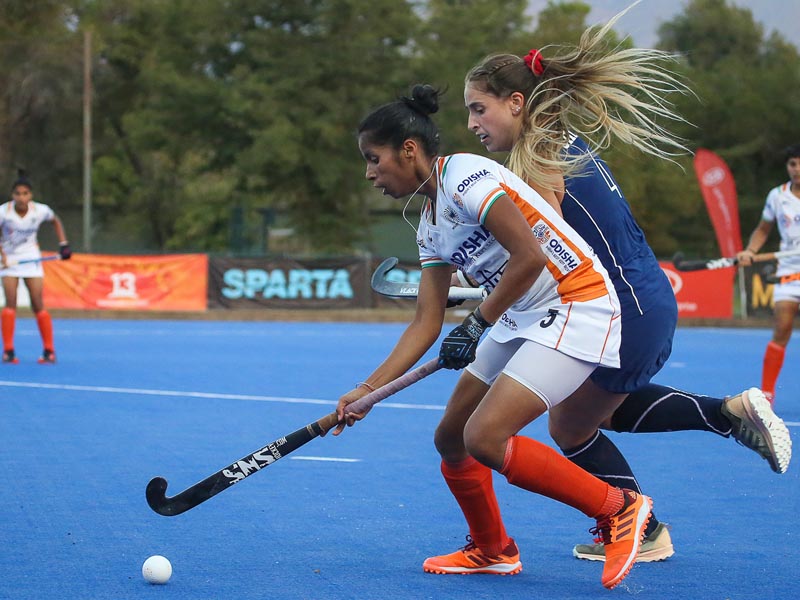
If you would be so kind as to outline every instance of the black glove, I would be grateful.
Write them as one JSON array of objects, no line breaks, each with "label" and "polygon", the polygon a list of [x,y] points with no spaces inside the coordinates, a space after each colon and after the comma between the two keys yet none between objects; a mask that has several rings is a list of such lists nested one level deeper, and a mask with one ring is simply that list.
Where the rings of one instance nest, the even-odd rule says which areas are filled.
[{"label": "black glove", "polygon": [[67,260],[71,258],[72,253],[68,242],[61,242],[59,249],[59,254],[62,260]]},{"label": "black glove", "polygon": [[442,342],[439,355],[439,365],[445,368],[458,370],[463,368],[475,360],[476,349],[483,332],[492,325],[482,317],[478,307],[473,312],[468,315],[461,324],[453,329]]},{"label": "black glove", "polygon": [[446,308],[451,308],[456,307],[462,305],[465,301],[465,299],[461,299],[455,300],[448,299],[447,303],[446,304]]}]

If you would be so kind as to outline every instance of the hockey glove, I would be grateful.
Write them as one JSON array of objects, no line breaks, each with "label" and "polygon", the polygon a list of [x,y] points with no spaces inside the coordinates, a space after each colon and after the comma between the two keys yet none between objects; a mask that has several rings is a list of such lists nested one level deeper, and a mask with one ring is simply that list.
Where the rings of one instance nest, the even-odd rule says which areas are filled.
[{"label": "hockey glove", "polygon": [[59,248],[59,254],[62,260],[67,260],[71,258],[72,253],[68,242],[61,242]]},{"label": "hockey glove", "polygon": [[439,355],[439,364],[444,368],[458,370],[462,369],[475,360],[477,346],[483,332],[492,325],[482,317],[478,307],[468,315],[461,324],[453,329],[442,342]]}]

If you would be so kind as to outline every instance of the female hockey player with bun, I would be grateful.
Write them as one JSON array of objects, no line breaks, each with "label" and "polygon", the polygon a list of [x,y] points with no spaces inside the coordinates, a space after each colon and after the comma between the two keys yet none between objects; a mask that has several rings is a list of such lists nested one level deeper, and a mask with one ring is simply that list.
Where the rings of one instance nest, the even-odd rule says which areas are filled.
[{"label": "female hockey player with bun", "polygon": [[[429,115],[438,110],[438,91],[418,84],[410,96],[377,108],[364,119],[358,128],[358,146],[367,164],[366,177],[373,185],[394,198],[421,193],[426,197],[417,233],[422,272],[415,316],[390,354],[363,383],[340,399],[337,409],[341,421],[335,435],[365,415],[348,413],[347,404],[408,371],[437,340],[442,328],[453,265],[491,291],[490,295],[443,339],[439,352],[442,367],[463,369],[434,437],[446,483],[458,502],[469,526],[468,545],[452,553],[428,558],[422,566],[426,572],[514,574],[522,570],[518,548],[505,529],[492,485],[492,470],[502,473],[511,484],[572,506],[597,521],[597,532],[607,540],[602,584],[609,589],[620,583],[633,565],[650,512],[651,500],[644,495],[603,482],[544,444],[519,434],[520,430],[571,395],[598,366],[617,367],[620,330],[618,298],[607,273],[592,250],[540,195],[507,169],[485,157],[467,154],[439,156],[439,133]],[[492,328],[479,346],[484,331]]]},{"label": "female hockey player with bun", "polygon": [[71,252],[61,220],[49,206],[33,201],[33,184],[21,171],[11,190],[12,199],[0,206],[0,275],[6,302],[0,317],[0,325],[2,329],[3,346],[2,363],[14,364],[19,362],[14,346],[14,337],[19,279],[23,280],[29,293],[31,304],[43,342],[43,351],[37,362],[42,364],[56,363],[51,316],[45,308],[43,300],[43,269],[40,261],[42,257],[37,240],[38,231],[43,222],[52,222],[59,244],[59,258],[70,259]]}]

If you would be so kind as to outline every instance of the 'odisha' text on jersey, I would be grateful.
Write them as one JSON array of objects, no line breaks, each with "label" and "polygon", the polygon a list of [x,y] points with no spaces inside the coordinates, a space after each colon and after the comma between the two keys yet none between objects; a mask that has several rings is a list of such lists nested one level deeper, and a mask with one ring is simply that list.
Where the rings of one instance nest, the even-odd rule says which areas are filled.
[{"label": "'odisha' text on jersey", "polygon": [[547,260],[546,268],[529,290],[513,306],[513,310],[525,310],[532,307],[548,305],[555,301],[563,303],[588,300],[611,294],[616,304],[616,297],[605,270],[591,248],[554,210],[544,199],[511,171],[487,158],[470,154],[456,154],[437,159],[438,192],[435,204],[428,203],[423,207],[417,240],[422,266],[448,263],[456,266],[478,283],[491,291],[498,284],[508,260],[508,253],[497,241],[484,224],[489,209],[499,197],[506,195],[515,203],[529,224],[532,232]]}]

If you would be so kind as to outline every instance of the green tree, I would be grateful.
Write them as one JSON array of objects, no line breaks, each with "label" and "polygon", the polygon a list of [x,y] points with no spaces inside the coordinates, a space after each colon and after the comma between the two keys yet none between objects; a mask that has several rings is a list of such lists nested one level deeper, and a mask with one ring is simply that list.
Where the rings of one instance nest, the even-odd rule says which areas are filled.
[{"label": "green tree", "polygon": [[583,2],[556,2],[549,0],[547,6],[539,12],[537,19],[537,25],[532,37],[538,47],[544,49],[547,53],[547,48],[553,46],[558,47],[566,44],[573,45],[577,43],[587,26],[586,20],[592,7]]},{"label": "green tree", "polygon": [[[6,0],[0,6],[0,180],[12,180],[16,164],[30,169],[40,200],[80,211],[81,167],[82,34],[88,29],[93,35],[94,127],[94,195],[97,230],[95,249],[244,251],[257,246],[262,213],[276,214],[279,225],[294,228],[297,247],[322,252],[347,251],[369,244],[377,210],[399,211],[398,202],[377,195],[363,179],[363,164],[355,143],[355,127],[366,112],[408,91],[411,83],[428,82],[447,90],[436,118],[442,132],[443,151],[484,152],[467,128],[462,94],[464,73],[485,55],[500,52],[525,53],[533,46],[544,50],[545,57],[580,38],[590,10],[585,2],[549,2],[531,25],[524,0],[297,0],[173,0]],[[744,229],[756,222],[767,190],[785,177],[779,150],[800,138],[800,126],[791,92],[800,82],[800,59],[796,48],[775,33],[767,38],[750,13],[725,0],[689,0],[683,12],[661,27],[660,46],[682,56],[677,68],[698,94],[677,99],[677,108],[694,126],[671,125],[692,148],[707,147],[723,155],[736,176]],[[663,257],[678,249],[714,254],[715,245],[689,156],[676,158],[677,164],[646,157],[617,142],[605,154],[656,252]],[[632,43],[611,31],[608,46]]]},{"label": "green tree", "polygon": [[96,32],[99,58],[96,70],[97,157],[95,162],[96,204],[105,229],[118,232],[133,240],[145,240],[158,249],[209,249],[227,244],[227,233],[214,223],[227,216],[227,206],[236,182],[219,159],[220,148],[228,141],[223,125],[224,85],[213,73],[214,64],[227,53],[225,7],[211,0],[178,1],[165,3],[158,0],[128,1],[89,3],[82,23]]},{"label": "green tree", "polygon": [[237,136],[248,139],[236,153],[235,163],[243,177],[247,194],[289,216],[298,234],[311,241],[317,251],[345,250],[362,236],[367,219],[367,200],[362,165],[355,141],[355,126],[371,106],[388,101],[387,90],[398,89],[409,80],[408,59],[410,34],[419,23],[409,5],[388,0],[329,0],[322,2],[288,3],[277,0],[236,2],[240,16],[236,51],[225,78],[231,89],[227,105]]},{"label": "green tree", "polygon": [[80,199],[82,54],[82,38],[71,26],[73,16],[66,3],[55,0],[45,0],[35,3],[24,0],[8,0],[0,4],[0,188],[9,189],[18,168],[26,169],[34,183],[37,200],[51,204],[59,213]]},{"label": "green tree", "polygon": [[[704,147],[716,152],[729,164],[737,185],[743,232],[745,237],[758,220],[766,192],[786,177],[779,151],[785,146],[800,140],[800,124],[791,91],[800,86],[800,58],[797,49],[776,33],[765,39],[762,25],[755,22],[749,10],[736,7],[726,0],[691,0],[683,13],[661,26],[659,47],[680,53],[683,58],[683,71],[700,100],[685,98],[679,104],[680,112],[696,126],[685,133],[691,138],[693,148]],[[716,245],[698,238],[684,240],[687,245],[714,249]],[[691,194],[696,202],[702,204],[699,188],[695,182]]]},{"label": "green tree", "polygon": [[484,152],[474,134],[467,129],[467,117],[463,93],[465,75],[470,68],[487,55],[502,52],[519,52],[525,44],[529,44],[529,17],[525,15],[526,0],[509,0],[503,3],[492,0],[430,0],[427,4],[424,21],[415,37],[417,53],[416,71],[418,80],[407,83],[423,82],[432,84],[444,91],[436,121],[442,133],[443,152]]},{"label": "green tree", "polygon": [[148,234],[158,249],[228,249],[231,208],[252,218],[257,209],[273,209],[286,217],[299,235],[318,251],[346,250],[365,224],[364,187],[353,132],[360,116],[386,88],[404,78],[408,39],[417,19],[408,4],[388,1],[332,0],[287,3],[276,0],[218,2],[214,0],[142,1],[110,0],[92,5],[87,15],[102,38],[102,67],[98,76],[98,101],[103,119],[101,135],[106,144],[97,161],[98,201],[113,222],[112,229],[131,229],[136,237]]}]

